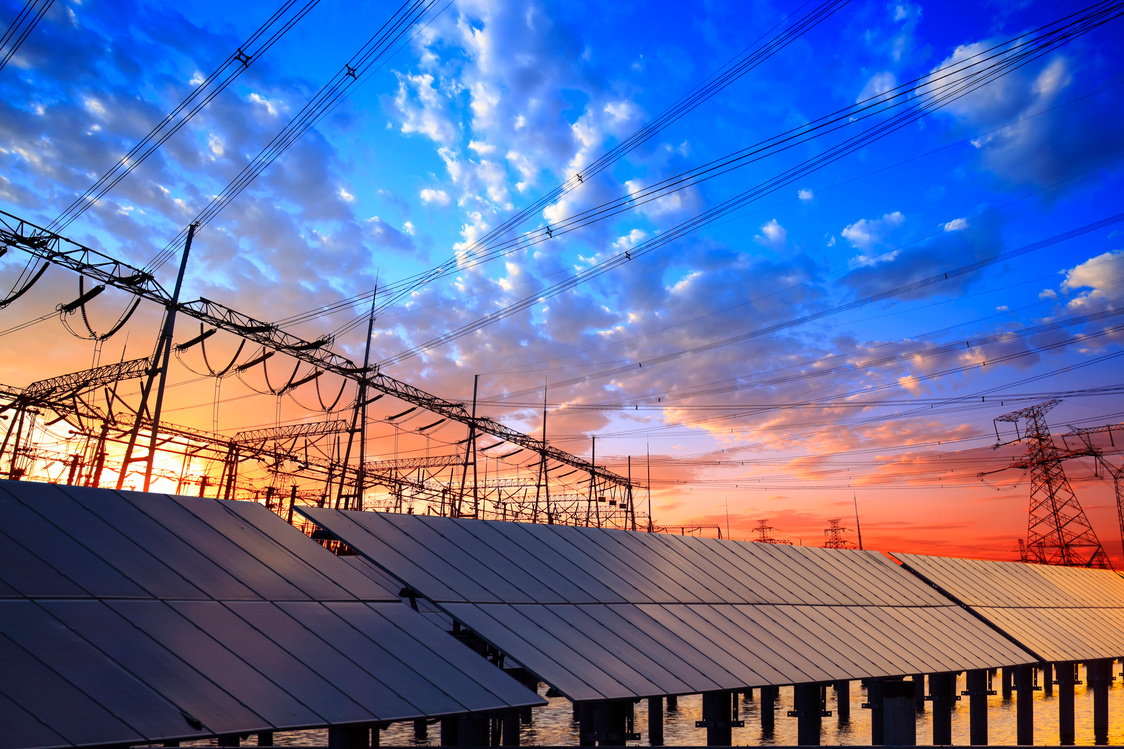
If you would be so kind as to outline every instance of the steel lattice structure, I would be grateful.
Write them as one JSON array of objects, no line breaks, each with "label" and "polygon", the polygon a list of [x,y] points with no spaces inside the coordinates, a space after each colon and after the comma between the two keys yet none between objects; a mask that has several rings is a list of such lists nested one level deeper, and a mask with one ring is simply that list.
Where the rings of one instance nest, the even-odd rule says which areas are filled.
[{"label": "steel lattice structure", "polygon": [[1061,450],[1054,444],[1044,416],[1061,401],[1056,399],[998,416],[994,421],[1014,424],[1017,432],[1021,421],[1026,426],[1018,441],[1026,443],[1026,455],[1012,462],[1011,467],[1029,470],[1032,482],[1028,518],[1027,536],[1024,547],[1028,560],[1044,564],[1085,567],[1111,568],[1111,563],[1066,477],[1062,464],[1066,459],[1094,455],[1090,450],[1073,451]]}]

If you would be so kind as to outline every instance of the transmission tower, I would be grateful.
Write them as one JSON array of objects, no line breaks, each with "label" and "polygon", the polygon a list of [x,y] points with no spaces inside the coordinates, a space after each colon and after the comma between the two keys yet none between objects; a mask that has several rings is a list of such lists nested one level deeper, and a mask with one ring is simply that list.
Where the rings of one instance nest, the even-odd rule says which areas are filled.
[{"label": "transmission tower", "polygon": [[1098,465],[1104,468],[1113,481],[1122,546],[1124,549],[1124,465],[1115,465],[1109,462],[1102,450],[1094,444],[1093,435],[1100,434],[1107,434],[1112,448],[1116,447],[1112,431],[1119,433],[1124,432],[1124,424],[1113,424],[1099,427],[1087,428],[1078,428],[1071,426],[1071,433],[1062,436],[1063,442],[1068,437],[1077,437],[1083,443],[1085,450],[1094,455]]},{"label": "transmission tower", "polygon": [[840,526],[841,520],[837,518],[829,520],[829,527],[824,530],[825,538],[824,548],[840,549],[853,548],[852,544],[844,539],[842,534],[850,530]]},{"label": "transmission tower", "polygon": [[771,532],[775,529],[768,525],[768,520],[759,520],[756,527],[753,530],[755,537],[753,541],[760,543],[786,545],[793,545],[791,541],[774,537]]},{"label": "transmission tower", "polygon": [[[1011,467],[1029,469],[1032,481],[1026,542],[1024,547],[1029,561],[1045,564],[1081,567],[1111,568],[1111,564],[1065,475],[1061,462],[1070,458],[1094,455],[1088,450],[1061,450],[1053,443],[1044,415],[1061,401],[1055,399],[1050,401],[1006,414],[995,419],[998,436],[998,421],[1015,424],[1017,441],[1026,443],[1026,454],[1012,463]],[[1023,433],[1019,433],[1020,422],[1026,427]]]}]

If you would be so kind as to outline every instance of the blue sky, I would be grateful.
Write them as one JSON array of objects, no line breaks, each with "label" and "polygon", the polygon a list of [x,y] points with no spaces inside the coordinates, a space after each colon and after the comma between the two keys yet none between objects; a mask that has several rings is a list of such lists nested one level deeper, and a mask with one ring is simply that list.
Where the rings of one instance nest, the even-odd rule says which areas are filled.
[{"label": "blue sky", "polygon": [[[1120,213],[1124,146],[1120,19],[1031,58],[973,92],[833,160],[818,163],[831,149],[891,116],[846,111],[858,102],[889,106],[895,85],[923,82],[906,105],[935,90],[942,69],[1076,12],[1070,4],[848,2],[589,180],[575,178],[714,74],[789,29],[820,6],[777,3],[494,3],[437,3],[341,100],[198,233],[188,273],[187,297],[206,296],[263,319],[279,320],[394,284],[459,256],[454,272],[416,288],[380,314],[372,354],[391,374],[450,399],[470,399],[475,374],[486,413],[526,431],[539,430],[543,383],[550,382],[550,432],[564,449],[587,454],[591,435],[616,469],[651,452],[657,520],[732,523],[737,537],[764,517],[783,535],[817,544],[828,517],[851,518],[854,493],[861,493],[870,534],[885,546],[1007,553],[1025,530],[1027,480],[1018,470],[980,480],[974,474],[1003,466],[1018,449],[995,452],[992,419],[1010,409],[1003,396],[1068,394],[1049,419],[1054,430],[1122,421],[1120,396],[1095,391],[1119,386],[1124,223],[1094,224]],[[48,225],[277,9],[264,3],[57,2],[0,74],[0,209]],[[139,265],[146,265],[385,23],[397,6],[322,1],[212,102],[62,233]],[[5,356],[1,381],[15,385],[89,365],[92,350],[51,319],[6,338],[12,353],[51,341],[43,356]],[[785,141],[788,147],[641,205],[626,201],[654,184],[842,111],[834,133]],[[469,263],[480,237],[567,180],[573,188],[512,227],[510,250],[486,263]],[[31,298],[5,310],[6,329],[76,295],[74,280],[53,270]],[[1074,484],[1105,543],[1119,549],[1110,487],[1094,479]],[[143,313],[102,354],[141,356],[151,347],[152,316]],[[347,327],[365,312],[366,301],[291,326],[306,338]],[[666,244],[650,243],[752,189],[757,199]],[[240,401],[225,410],[220,429],[231,431],[273,421]],[[209,393],[180,401],[179,420],[218,425]],[[556,231],[571,216],[617,199],[624,210],[569,232]],[[359,361],[364,324],[343,333],[336,347]],[[115,320],[125,300],[106,294],[94,324]],[[544,290],[607,264],[613,266],[556,296]],[[10,288],[25,259],[0,258],[0,276]],[[22,5],[3,0],[0,20],[13,19]],[[158,270],[166,287],[174,280],[174,260]],[[1091,464],[1073,462],[1074,477],[1091,477]],[[461,328],[465,335],[436,345],[434,340]],[[792,168],[800,175],[762,189]]]}]

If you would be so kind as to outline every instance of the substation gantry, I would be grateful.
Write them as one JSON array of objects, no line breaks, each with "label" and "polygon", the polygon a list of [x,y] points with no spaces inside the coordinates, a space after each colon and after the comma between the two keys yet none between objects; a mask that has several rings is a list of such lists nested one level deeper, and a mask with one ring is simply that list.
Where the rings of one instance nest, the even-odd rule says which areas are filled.
[{"label": "substation gantry", "polygon": [[[332,335],[307,340],[206,298],[185,302],[170,294],[149,273],[6,212],[0,211],[0,256],[13,249],[25,252],[44,263],[31,281],[5,302],[25,293],[48,265],[62,266],[103,287],[116,288],[165,309],[165,329],[153,357],[66,376],[77,380],[70,390],[48,400],[42,385],[0,392],[21,415],[39,406],[57,407],[60,418],[101,421],[100,459],[103,466],[107,432],[128,428],[130,442],[117,480],[122,483],[130,462],[147,459],[151,473],[154,448],[139,458],[131,453],[140,431],[150,431],[154,447],[160,436],[181,441],[183,456],[206,453],[224,467],[219,481],[200,478],[202,490],[215,485],[219,496],[245,495],[238,483],[237,466],[249,459],[274,462],[275,473],[313,471],[322,474],[325,487],[317,503],[362,509],[364,492],[377,485],[388,489],[399,512],[418,496],[427,500],[427,511],[455,517],[513,517],[529,521],[640,529],[651,525],[648,519],[638,524],[632,494],[637,485],[628,478],[484,416],[478,416],[463,403],[440,398],[382,372],[377,365],[359,365],[332,350]],[[273,434],[264,429],[230,438],[166,424],[150,408],[147,396],[160,367],[165,367],[172,345],[167,320],[179,313],[200,322],[200,335],[174,348],[180,353],[220,329],[262,349],[242,370],[280,353],[311,367],[311,374],[297,380],[295,373],[286,387],[293,387],[330,372],[356,385],[352,421],[285,427]],[[416,409],[427,411],[467,428],[462,454],[437,458],[438,465],[391,465],[386,461],[366,461],[361,440],[356,462],[351,456],[351,443],[366,425],[358,422],[367,404],[388,395]],[[537,476],[515,487],[490,484],[477,476],[478,455],[503,444],[516,448],[497,457],[509,457],[525,451],[537,455]],[[139,407],[121,415],[89,409],[75,397],[132,377],[148,378]],[[343,455],[329,451],[305,456],[298,450],[329,434],[347,438]],[[440,483],[433,474],[411,479],[410,471],[452,468],[450,479]],[[477,440],[486,434],[500,441],[478,449]],[[85,483],[98,486],[101,469],[86,476]],[[17,449],[13,448],[9,473],[15,472]],[[559,485],[559,480],[576,473],[580,477]],[[551,475],[568,466],[570,472]]]}]

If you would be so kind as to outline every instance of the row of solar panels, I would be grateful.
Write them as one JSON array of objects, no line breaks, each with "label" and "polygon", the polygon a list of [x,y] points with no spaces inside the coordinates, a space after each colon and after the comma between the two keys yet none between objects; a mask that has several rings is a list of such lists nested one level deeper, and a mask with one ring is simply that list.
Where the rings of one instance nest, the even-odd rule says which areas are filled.
[{"label": "row of solar panels", "polygon": [[544,704],[542,699],[481,658],[352,565],[331,554],[260,505],[2,481],[0,494],[0,747],[42,747],[153,742],[224,734],[391,721]]},{"label": "row of solar panels", "polygon": [[1124,580],[1110,572],[898,555],[908,570],[877,553],[777,546],[595,529],[309,509],[307,516],[364,556],[337,558],[257,504],[0,482],[0,664],[0,748],[159,741],[219,734],[391,721],[542,704],[542,700],[398,599],[404,587],[575,702],[971,669],[1124,655]]}]

